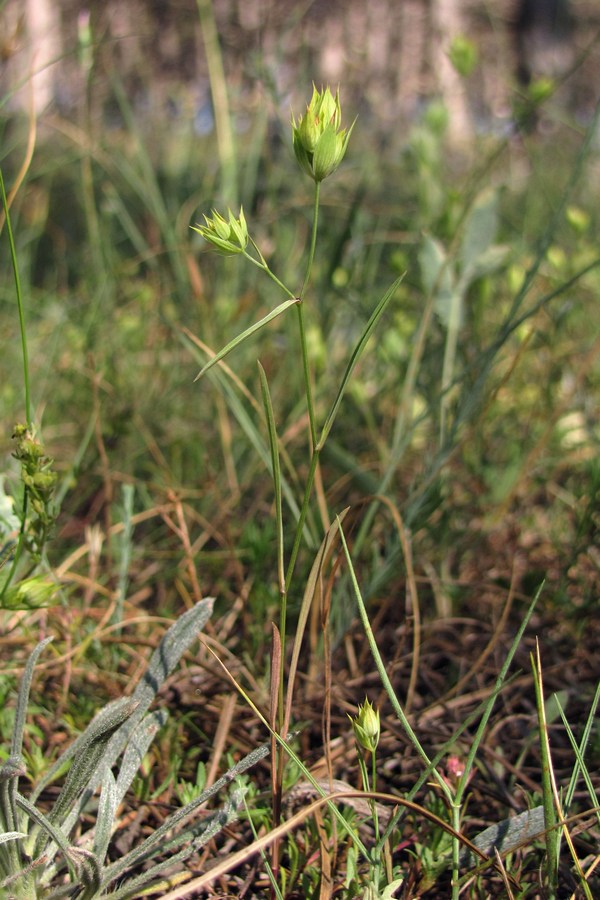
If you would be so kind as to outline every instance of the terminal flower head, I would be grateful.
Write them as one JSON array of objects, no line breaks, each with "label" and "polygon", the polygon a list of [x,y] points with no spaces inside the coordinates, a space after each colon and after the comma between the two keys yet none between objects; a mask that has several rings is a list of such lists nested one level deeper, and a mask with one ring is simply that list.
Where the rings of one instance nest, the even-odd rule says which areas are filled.
[{"label": "terminal flower head", "polygon": [[339,88],[334,98],[329,87],[319,92],[313,85],[313,94],[305,114],[299,118],[297,123],[292,115],[293,148],[298,162],[303,170],[318,183],[336,170],[345,155],[349,138],[354,124],[347,130],[341,128],[341,109],[339,97]]},{"label": "terminal flower head", "polygon": [[365,749],[373,753],[378,745],[380,734],[380,721],[379,710],[378,712],[366,698],[364,704],[358,706],[358,713],[356,717],[349,716],[357,743]]},{"label": "terminal flower head", "polygon": [[211,217],[204,215],[205,225],[191,226],[219,252],[225,255],[240,253],[244,251],[248,243],[248,231],[243,209],[240,209],[239,217],[235,218],[232,212],[228,210],[229,220],[228,222],[214,209]]}]

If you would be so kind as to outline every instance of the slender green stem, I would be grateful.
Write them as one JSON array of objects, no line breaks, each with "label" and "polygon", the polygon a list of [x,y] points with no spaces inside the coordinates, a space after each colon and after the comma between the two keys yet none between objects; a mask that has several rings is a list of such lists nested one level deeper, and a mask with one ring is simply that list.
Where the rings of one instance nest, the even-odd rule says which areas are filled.
[{"label": "slender green stem", "polygon": [[[373,792],[377,792],[377,777],[376,762],[377,764],[376,752],[371,753],[371,783]],[[373,814],[375,838],[377,844],[379,840],[379,826],[376,801],[373,799]]]},{"label": "slender green stem", "polygon": [[[301,301],[297,306],[297,310],[303,367],[307,407],[311,440],[311,448],[313,455],[311,462],[311,469],[314,461],[314,471],[316,471],[318,455],[315,460],[317,442],[316,421],[312,391],[304,315],[303,303],[304,295],[310,279],[315,253],[318,228],[318,221],[320,190],[320,182],[315,180],[315,187],[311,239],[305,275],[299,297]],[[304,498],[308,501],[308,497]]]},{"label": "slender green stem", "polygon": [[25,416],[28,429],[32,428],[28,352],[23,300],[15,246],[2,172],[0,168],[0,187],[5,217],[15,283],[21,338],[23,365],[23,374],[25,398]]},{"label": "slender green stem", "polygon": [[540,748],[542,795],[542,801],[544,812],[544,824],[546,831],[547,869],[546,873],[548,897],[552,900],[557,896],[558,884],[558,844],[555,829],[557,822],[557,818],[554,801],[552,762],[550,751],[544,701],[542,673],[539,644],[536,639],[536,654],[530,653],[538,717]]},{"label": "slender green stem", "polygon": [[320,455],[320,451],[316,450],[312,454],[310,467],[305,488],[303,500],[297,525],[292,549],[286,572],[285,586],[286,594],[289,590],[301,541],[309,505],[310,498]]},{"label": "slender green stem", "polygon": [[[2,170],[0,167],[0,190],[4,211],[16,292],[22,352],[25,412],[26,425],[31,431],[32,423],[28,349],[23,298],[18,267],[17,258]],[[23,504],[20,532],[17,545],[8,574],[4,582],[0,595],[0,603],[4,597],[14,577],[22,552],[27,518],[28,498],[28,488],[24,485]]]},{"label": "slender green stem", "polygon": [[317,443],[316,422],[313,402],[311,381],[304,318],[304,304],[302,300],[296,306],[298,317],[304,378],[311,440],[311,449],[314,453]]},{"label": "slender green stem", "polygon": [[407,736],[418,754],[430,771],[432,775],[450,805],[454,802],[453,793],[448,785],[433,766],[429,757],[411,726],[393,688],[385,665],[378,648],[370,623],[364,601],[357,580],[349,550],[341,523],[338,516],[338,527],[341,541],[348,566],[352,584],[366,638],[383,685],[395,712]]},{"label": "slender green stem", "polygon": [[285,286],[270,269],[266,261],[254,243],[252,242],[260,256],[260,260],[255,258],[245,250],[243,252],[244,257],[257,267],[266,273],[274,282],[279,287],[291,298],[295,298],[297,296]]},{"label": "slender green stem", "polygon": [[[381,858],[381,849],[379,845],[380,832],[379,825],[377,807],[377,802],[374,798],[370,798],[369,802],[373,823],[375,843],[375,847],[370,856],[370,864],[371,866],[370,877],[377,888],[379,887],[381,872],[380,862]],[[376,759],[376,752],[371,752],[371,779],[369,776],[364,754],[360,745],[358,748],[358,759],[364,793],[376,792],[377,788]]]},{"label": "slender green stem", "polygon": [[[451,884],[452,896],[452,900],[459,900],[460,896],[459,869],[460,842],[454,838],[452,842],[452,879]],[[460,831],[461,819],[461,803],[455,800],[450,804],[451,824],[455,832]]]},{"label": "slender green stem", "polygon": [[306,289],[310,278],[315,253],[318,224],[318,217],[320,193],[320,182],[316,181],[315,184],[314,205],[312,230],[310,247],[305,276],[301,291],[299,296],[303,298]]},{"label": "slender green stem", "polygon": [[[315,415],[311,381],[309,360],[304,317],[303,301],[297,304],[297,310],[306,398],[312,450],[316,447],[317,441],[316,419]],[[318,218],[320,183],[315,182],[315,196],[312,233],[306,272],[301,291],[298,298],[302,301],[310,276],[315,253],[318,224]],[[296,296],[283,284],[271,270],[256,244],[251,242],[258,254],[259,260],[244,250],[244,256],[256,266],[262,270],[290,297]]]},{"label": "slender green stem", "polygon": [[[308,351],[304,318],[303,302],[298,302],[297,307],[301,350],[311,441],[312,456],[299,519],[296,529],[293,547],[287,569],[285,581],[285,595],[289,591],[308,510],[309,503],[320,454],[317,444],[316,420],[312,392]],[[315,252],[318,227],[318,217],[320,190],[320,182],[315,182],[313,222],[309,252],[305,277],[299,297],[301,301],[310,278]],[[271,270],[257,245],[250,239],[252,244],[258,255],[258,259],[244,250],[244,257],[261,270],[291,298],[296,296],[283,284]]]}]

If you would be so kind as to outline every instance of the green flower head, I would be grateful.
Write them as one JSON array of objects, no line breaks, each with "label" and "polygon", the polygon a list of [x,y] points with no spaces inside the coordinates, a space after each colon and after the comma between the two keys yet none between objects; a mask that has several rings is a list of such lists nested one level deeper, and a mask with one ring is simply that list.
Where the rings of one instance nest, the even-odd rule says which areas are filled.
[{"label": "green flower head", "polygon": [[329,87],[319,92],[313,85],[313,94],[305,114],[296,122],[292,116],[293,145],[295,154],[300,167],[318,183],[336,170],[345,155],[349,138],[355,123],[347,130],[341,128],[341,109],[339,97],[339,88],[334,98]]},{"label": "green flower head", "polygon": [[364,704],[358,706],[358,713],[356,717],[349,716],[357,743],[365,749],[373,753],[378,745],[380,734],[380,721],[379,710],[378,712],[366,698]]},{"label": "green flower head", "polygon": [[243,209],[240,209],[239,217],[235,218],[232,212],[228,209],[229,221],[225,220],[215,209],[211,217],[204,215],[206,225],[191,226],[197,232],[219,252],[225,255],[238,254],[244,252],[249,240],[248,231]]}]

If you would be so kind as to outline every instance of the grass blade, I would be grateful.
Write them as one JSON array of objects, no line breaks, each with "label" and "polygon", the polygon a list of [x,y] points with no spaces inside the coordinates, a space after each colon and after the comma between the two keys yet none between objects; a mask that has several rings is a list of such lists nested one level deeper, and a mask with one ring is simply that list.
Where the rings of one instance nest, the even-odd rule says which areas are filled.
[{"label": "grass blade", "polygon": [[21,678],[18,694],[13,732],[11,742],[10,756],[16,758],[21,756],[26,717],[33,672],[39,656],[46,646],[52,641],[52,637],[48,637],[40,642],[31,653],[29,657],[23,674]]},{"label": "grass blade", "polygon": [[350,358],[336,397],[322,429],[321,435],[316,449],[320,450],[325,443],[336,417],[347,386],[354,370],[365,348],[368,341],[404,276],[397,278],[378,303],[369,320]]},{"label": "grass blade", "polygon": [[[267,756],[270,751],[270,744],[263,744],[246,756],[192,801],[184,807],[174,813],[135,849],[106,868],[103,883],[106,884],[123,874],[126,870],[143,859],[149,858],[161,849],[167,835],[194,815],[202,805],[233,781],[237,776],[242,774]],[[185,839],[180,835],[176,838],[176,844]]]},{"label": "grass blade", "polygon": [[160,710],[146,716],[133,731],[123,755],[116,783],[117,805],[122,801],[140,767],[146,753],[157,733],[166,723],[169,715],[165,710]]},{"label": "grass blade", "polygon": [[[576,757],[576,763],[565,795],[564,806],[565,814],[569,811],[579,776],[581,773],[594,806],[598,806],[598,798],[586,764],[584,758],[592,731],[600,698],[600,683],[596,689],[591,708],[584,729],[580,744],[578,745],[574,735],[559,701],[559,712],[570,742]],[[600,825],[600,815],[597,811],[596,816]]]},{"label": "grass blade", "polygon": [[[367,640],[369,644],[374,661],[391,704],[409,739],[425,764],[430,768],[431,762],[407,718],[390,681],[384,661],[381,656],[374,637],[363,598],[360,590],[350,554],[339,517],[337,517],[336,521],[340,534],[360,615]],[[438,777],[438,782],[446,794],[447,786],[441,777]],[[434,777],[438,774],[433,769],[432,773]]]},{"label": "grass blade", "polygon": [[[104,751],[112,736],[134,712],[137,705],[135,701],[129,698],[122,698],[104,708],[94,719],[76,742],[76,749],[71,754],[73,761],[61,790],[47,818],[54,825],[62,825],[65,819],[75,806],[77,798],[81,796],[95,776]],[[36,856],[43,851],[43,844],[39,841],[36,845]]]},{"label": "grass blade", "polygon": [[531,656],[535,693],[539,724],[542,794],[546,835],[548,894],[550,898],[556,897],[558,886],[558,847],[557,836],[554,832],[557,822],[557,818],[554,803],[554,795],[552,767],[543,696],[543,688],[541,664],[539,645],[536,639],[536,654]]},{"label": "grass blade", "polygon": [[287,691],[283,733],[287,733],[290,725],[295,679],[301,647],[310,609],[315,598],[323,571],[331,558],[338,529],[338,521],[341,525],[349,510],[349,507],[341,512],[337,519],[328,530],[320,546],[312,566],[306,585],[296,627],[287,683]]},{"label": "grass blade", "polygon": [[[271,461],[271,465],[275,497],[275,512],[277,535],[277,565],[279,590],[282,597],[285,593],[284,545],[282,506],[281,473],[278,449],[278,443],[272,403],[266,375],[262,365],[258,362],[263,402],[267,423]],[[285,607],[282,607],[281,633],[285,638]]]},{"label": "grass blade", "polygon": [[230,341],[227,345],[206,363],[194,380],[196,382],[217,363],[225,357],[234,349],[247,339],[274,319],[283,313],[289,308],[299,302],[297,298],[293,298],[285,301],[278,306],[257,322],[253,323],[250,327]]},{"label": "grass blade", "polygon": [[115,816],[118,804],[117,784],[112,773],[109,769],[104,777],[99,801],[96,822],[93,851],[97,859],[102,862],[105,858],[115,822]]},{"label": "grass blade", "polygon": [[[191,840],[187,846],[177,853],[168,855],[166,859],[137,876],[127,880],[125,884],[110,894],[111,900],[125,900],[142,896],[141,888],[148,886],[166,870],[172,871],[173,866],[184,861],[193,853],[199,850],[215,837],[230,823],[238,817],[240,807],[243,801],[244,790],[234,789],[223,807],[212,814],[201,823],[202,833]],[[161,884],[152,884],[152,892],[157,894]],[[164,889],[171,888],[174,882],[170,878],[168,883],[164,882]],[[164,845],[164,850],[168,852],[173,842],[169,842]],[[183,835],[184,840],[189,840],[189,835]]]},{"label": "grass blade", "polygon": [[112,766],[127,744],[132,733],[146,713],[163,683],[175,668],[181,657],[196,639],[213,612],[214,598],[205,598],[178,618],[165,634],[152,656],[146,671],[136,688],[131,698],[137,705],[135,712],[113,736],[101,761],[102,771]]}]

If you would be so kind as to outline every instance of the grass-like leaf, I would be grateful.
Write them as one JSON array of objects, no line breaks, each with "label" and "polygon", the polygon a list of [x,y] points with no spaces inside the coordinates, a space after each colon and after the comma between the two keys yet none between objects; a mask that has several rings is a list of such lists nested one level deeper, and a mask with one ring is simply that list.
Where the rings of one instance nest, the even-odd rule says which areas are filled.
[{"label": "grass-like leaf", "polygon": [[333,425],[347,387],[353,372],[365,348],[367,343],[394,294],[404,277],[403,275],[397,278],[381,299],[372,313],[362,334],[351,356],[346,368],[335,399],[323,426],[317,449],[322,448]]},{"label": "grass-like leaf", "polygon": [[[580,743],[578,744],[559,700],[557,699],[559,713],[576,757],[576,763],[565,795],[564,804],[565,812],[569,811],[579,777],[582,776],[594,806],[599,806],[598,799],[590,774],[588,767],[585,762],[585,755],[596,719],[596,714],[600,700],[600,683],[596,689],[588,717],[586,721]],[[596,817],[600,825],[600,810],[596,810]]]},{"label": "grass-like leaf", "polygon": [[146,753],[157,733],[167,723],[168,713],[164,710],[158,710],[144,717],[131,734],[127,746],[123,755],[116,783],[116,799],[117,805],[122,801],[140,767]]},{"label": "grass-like leaf", "polygon": [[14,832],[6,832],[0,833],[0,844],[5,843],[9,841],[16,840],[26,837],[26,833],[13,831]]},{"label": "grass-like leaf", "polygon": [[132,699],[136,704],[136,711],[113,736],[101,761],[102,771],[111,767],[125,747],[132,733],[146,713],[161,686],[173,671],[184,653],[198,637],[198,633],[203,629],[211,615],[215,598],[205,598],[181,615],[168,630],[163,637],[159,645],[152,655],[147,669],[132,695]]},{"label": "grass-like leaf", "polygon": [[98,860],[103,861],[105,857],[115,823],[115,817],[119,801],[116,781],[111,771],[107,770],[104,775],[97,812],[94,839],[93,852]]},{"label": "grass-like leaf", "polygon": [[19,757],[21,754],[26,717],[33,672],[39,656],[46,646],[52,641],[52,637],[48,637],[40,642],[31,653],[28,660],[20,682],[17,700],[15,719],[12,736],[10,753],[11,757]]},{"label": "grass-like leaf", "polygon": [[218,362],[227,356],[230,352],[289,308],[299,302],[298,298],[293,298],[285,301],[275,308],[259,321],[254,323],[247,329],[233,339],[205,364],[194,380],[197,381]]},{"label": "grass-like leaf", "polygon": [[[278,581],[280,592],[284,593],[285,583],[284,560],[284,543],[282,505],[281,472],[279,458],[277,434],[272,403],[265,371],[259,361],[258,365],[262,395],[268,430],[271,465],[275,498],[275,514],[277,534],[277,561]],[[281,632],[285,637],[285,617],[282,617]]]},{"label": "grass-like leaf", "polygon": [[[26,815],[30,819],[38,826],[41,835],[46,837],[43,842],[40,838],[39,843],[47,843],[51,841],[63,852],[72,877],[75,878],[75,871],[69,853],[71,846],[67,837],[61,828],[54,822],[40,811],[31,801],[17,793],[16,802],[18,806]],[[37,858],[40,854],[34,851],[33,855]]]},{"label": "grass-like leaf", "polygon": [[[142,888],[152,886],[153,894],[161,885],[153,884],[167,869],[172,870],[173,866],[189,857],[190,854],[199,850],[215,837],[230,823],[238,817],[240,807],[243,801],[244,790],[238,787],[232,791],[230,796],[221,809],[216,811],[203,821],[202,833],[191,841],[189,845],[177,853],[168,855],[164,860],[135,877],[128,879],[125,884],[109,894],[110,900],[127,900],[139,897]],[[163,848],[169,851],[171,842]],[[188,839],[190,835],[183,835],[184,839]]]},{"label": "grass-like leaf", "polygon": [[[95,778],[101,758],[111,737],[134,712],[137,705],[135,701],[129,698],[122,698],[104,708],[94,719],[76,742],[76,749],[71,754],[73,761],[63,786],[48,816],[48,820],[54,825],[62,825],[67,816],[75,806],[77,800]],[[36,856],[42,852],[44,844],[41,840],[36,843]]]},{"label": "grass-like leaf", "polygon": [[546,867],[549,896],[555,897],[558,885],[558,849],[557,836],[554,831],[557,821],[554,799],[552,764],[544,705],[542,672],[539,646],[536,640],[536,655],[531,654],[531,660],[539,725],[539,736],[541,768],[542,796],[546,834],[547,863]]},{"label": "grass-like leaf", "polygon": [[331,558],[335,545],[338,529],[349,511],[348,507],[338,515],[336,522],[331,525],[324,538],[315,557],[305,588],[296,627],[287,683],[287,693],[283,732],[286,733],[289,729],[291,717],[294,688],[297,668],[308,616],[326,566]]},{"label": "grass-like leaf", "polygon": [[[38,781],[30,796],[31,802],[36,802],[43,789],[49,784],[63,771],[66,764],[71,760],[79,761],[80,765],[85,765],[85,758],[93,745],[95,750],[100,746],[101,751],[117,728],[132,714],[136,707],[131,698],[121,698],[106,705],[89,724],[82,734],[77,737]],[[72,771],[78,772],[75,761],[71,767],[67,780],[72,780],[75,776]],[[101,745],[94,742],[101,741],[104,736],[104,741]],[[98,766],[99,758],[95,758],[95,765]]]},{"label": "grass-like leaf", "polygon": [[[192,801],[181,809],[175,812],[144,841],[125,856],[106,868],[102,883],[108,884],[138,863],[155,855],[163,848],[167,836],[194,816],[198,810],[202,806],[212,797],[229,785],[237,776],[242,774],[267,756],[270,750],[270,745],[264,744],[246,756],[202,793]],[[181,833],[169,843],[171,848],[178,845],[186,840],[185,833]]]}]

